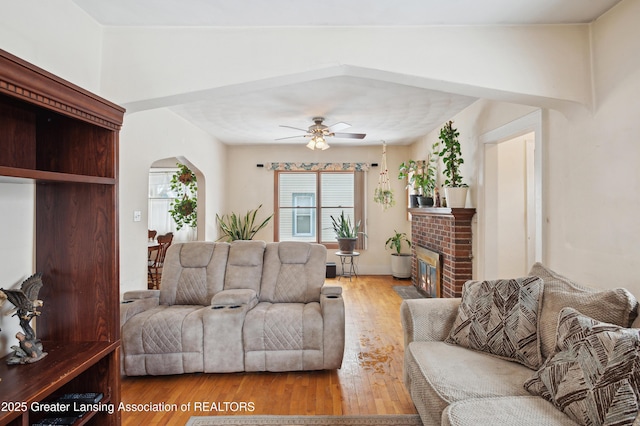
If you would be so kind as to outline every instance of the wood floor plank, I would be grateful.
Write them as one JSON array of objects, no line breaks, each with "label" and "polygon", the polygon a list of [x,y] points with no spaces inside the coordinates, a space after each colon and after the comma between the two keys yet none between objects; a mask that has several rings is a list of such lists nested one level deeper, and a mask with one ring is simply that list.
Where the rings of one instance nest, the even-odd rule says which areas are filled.
[{"label": "wood floor plank", "polygon": [[409,281],[399,281],[387,276],[360,276],[351,279],[327,279],[329,284],[342,286],[346,312],[345,353],[343,364],[340,370],[280,373],[188,374],[182,375],[150,377],[123,377],[121,388],[122,401],[126,404],[174,404],[178,409],[161,412],[148,410],[122,412],[122,424],[126,426],[183,424],[193,415],[286,415],[330,415],[415,414],[416,410],[402,382],[403,341],[399,312],[401,299],[391,287],[395,285],[409,285]]}]

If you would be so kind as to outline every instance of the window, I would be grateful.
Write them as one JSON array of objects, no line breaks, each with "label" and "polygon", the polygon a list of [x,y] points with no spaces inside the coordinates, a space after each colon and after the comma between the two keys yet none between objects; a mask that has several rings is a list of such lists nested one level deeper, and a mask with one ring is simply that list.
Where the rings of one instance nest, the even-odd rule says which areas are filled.
[{"label": "window", "polygon": [[[365,173],[349,171],[275,171],[276,193],[275,241],[302,241],[322,243],[330,247],[337,244],[331,224],[331,216],[338,216],[343,211],[354,223],[359,220],[363,225],[364,186],[363,181]],[[364,231],[364,225],[360,228]]]},{"label": "window", "polygon": [[315,208],[315,193],[293,193],[293,204],[296,208],[292,209],[293,218],[292,222],[293,226],[293,237],[302,237],[304,236],[315,237]]}]

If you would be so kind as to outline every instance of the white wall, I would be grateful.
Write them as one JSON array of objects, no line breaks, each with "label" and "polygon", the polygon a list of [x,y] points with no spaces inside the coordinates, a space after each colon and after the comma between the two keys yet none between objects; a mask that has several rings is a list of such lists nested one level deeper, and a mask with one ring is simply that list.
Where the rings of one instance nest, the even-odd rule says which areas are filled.
[{"label": "white wall", "polygon": [[83,88],[96,93],[100,93],[100,83],[102,60],[102,27],[72,2],[68,0],[47,0],[25,1],[0,0],[0,48],[11,53]]},{"label": "white wall", "polygon": [[547,262],[571,277],[602,287],[627,287],[640,297],[640,281],[637,276],[640,265],[640,224],[637,213],[640,208],[640,121],[637,116],[640,109],[640,57],[634,53],[640,51],[640,1],[625,0],[598,21],[593,26],[594,50],[594,79],[597,104],[592,114],[568,118],[556,112],[548,113],[547,136],[545,201],[547,206],[546,222]]},{"label": "white wall", "polygon": [[[593,25],[594,50],[593,54],[595,91],[597,102],[592,113],[587,111],[566,115],[552,109],[543,112],[543,261],[552,268],[584,284],[601,288],[626,287],[640,297],[640,281],[636,278],[640,265],[640,225],[636,213],[640,207],[640,145],[637,140],[640,129],[637,113],[640,109],[640,58],[628,53],[640,50],[640,29],[637,25],[640,14],[640,2],[628,1],[622,2]],[[480,172],[477,168],[480,147],[478,137],[532,111],[530,107],[483,100],[474,104],[452,119],[458,129],[464,158],[463,175],[471,186],[469,203],[476,208],[478,195],[474,189]],[[438,129],[415,144],[413,152],[424,152],[437,138]],[[475,239],[474,244],[474,272],[484,256]],[[477,228],[483,223],[474,223],[474,235],[478,235]],[[479,211],[475,218],[476,222],[485,212]]]},{"label": "white wall", "polygon": [[[7,183],[0,183],[0,216],[3,222],[3,237],[0,241],[0,257],[1,261],[0,276],[0,288],[13,288],[19,286],[25,278],[31,275],[34,271],[35,264],[33,243],[34,239],[35,218],[34,213],[34,199],[35,185],[31,184]],[[10,347],[16,344],[15,334],[22,330],[16,317],[4,316],[15,307],[10,302],[6,302],[0,309],[0,357],[11,351]]]},{"label": "white wall", "polygon": [[[120,265],[121,293],[131,290],[147,288],[147,248],[148,174],[150,167],[155,161],[171,157],[183,157],[203,173],[206,190],[204,197],[199,196],[199,230],[204,224],[204,235],[198,235],[199,239],[214,240],[217,236],[215,214],[223,209],[225,202],[226,183],[229,178],[227,166],[226,147],[201,130],[193,126],[167,109],[161,109],[126,115],[120,137]],[[142,219],[139,223],[132,220],[134,210],[142,211]]]},{"label": "white wall", "polygon": [[[347,65],[356,67],[356,72],[377,71],[409,84],[486,97],[452,118],[460,132],[466,162],[462,172],[471,186],[469,205],[477,206],[477,168],[479,136],[543,106],[544,171],[544,260],[553,268],[577,280],[599,287],[626,286],[640,296],[640,283],[634,278],[640,265],[640,225],[634,216],[640,205],[639,149],[640,56],[632,54],[640,49],[640,1],[624,0],[592,26],[433,28],[322,29],[184,30],[101,29],[69,0],[39,0],[27,3],[1,0],[0,47],[118,103],[128,102],[143,109],[166,104],[190,94],[197,98],[198,92],[297,73],[305,73]],[[268,161],[269,157],[282,161],[310,160],[306,148],[286,159],[291,150],[266,149],[260,156],[255,148],[226,148],[164,109],[126,115],[121,138],[121,269],[122,291],[145,286],[144,248],[146,217],[139,223],[132,223],[132,210],[146,210],[146,174],[154,159],[184,155],[206,172],[208,187],[208,217],[234,210],[245,210],[256,206],[235,194],[255,194],[272,208],[272,192],[260,192],[265,171],[255,168],[255,163]],[[369,208],[369,222],[379,231],[369,238],[372,259],[362,259],[364,269],[372,273],[382,270],[383,252],[375,253],[396,226],[408,226],[399,207],[383,213],[376,204]],[[403,152],[390,151],[389,170],[408,158],[423,158],[437,135],[437,129]],[[0,215],[0,220],[28,233],[33,226],[29,218]],[[375,148],[344,154],[351,161],[380,161]],[[23,278],[6,276],[3,266],[0,278],[11,284]],[[333,46],[318,56],[309,46]],[[336,146],[319,162],[343,153]],[[474,241],[475,262],[483,256]],[[376,179],[370,175],[368,190],[372,193]],[[207,228],[207,238],[215,233],[213,228]],[[13,247],[13,240],[0,247]],[[241,187],[238,182],[252,183]]]},{"label": "white wall", "polygon": [[[228,160],[233,166],[230,171],[226,186],[227,196],[226,208],[222,213],[244,213],[262,204],[258,218],[263,218],[274,212],[274,172],[255,166],[260,163],[265,164],[271,162],[350,162],[381,163],[382,145],[356,148],[340,147],[335,142],[328,151],[310,151],[304,145],[277,147],[241,146],[228,147]],[[365,197],[368,221],[367,228],[367,248],[361,252],[358,269],[360,274],[390,274],[390,251],[384,249],[385,241],[394,234],[394,230],[410,233],[410,224],[407,219],[405,204],[407,203],[404,188],[404,182],[397,179],[397,171],[400,163],[408,159],[409,147],[405,146],[387,147],[387,161],[392,188],[397,200],[396,206],[383,211],[380,205],[373,202],[374,191],[377,185],[380,168],[371,168],[367,174],[366,193]],[[273,241],[273,220],[270,224],[256,235],[256,239]],[[339,261],[333,253],[338,250],[329,250],[328,261]]]},{"label": "white wall", "polygon": [[[366,73],[369,78],[389,78],[401,84],[417,84],[428,88],[504,100],[525,99],[547,105],[591,104],[588,25],[447,27],[275,28],[153,28],[105,28],[103,82],[116,81],[120,84],[109,86],[105,92],[112,100],[138,108],[165,106],[188,99],[197,100],[200,93],[218,89],[241,90],[244,84],[251,82],[255,88],[271,79],[279,78],[277,85],[287,82],[282,76],[306,74],[348,66],[354,68],[345,72]],[[214,92],[227,95],[229,91]]]}]

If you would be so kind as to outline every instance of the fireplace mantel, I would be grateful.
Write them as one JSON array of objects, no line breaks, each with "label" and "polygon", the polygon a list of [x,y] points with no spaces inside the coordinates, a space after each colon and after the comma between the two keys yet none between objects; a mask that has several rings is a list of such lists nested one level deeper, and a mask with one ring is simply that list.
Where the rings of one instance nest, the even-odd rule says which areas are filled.
[{"label": "fireplace mantel", "polygon": [[476,208],[458,208],[436,207],[427,207],[425,208],[410,208],[406,210],[413,215],[446,215],[461,219],[466,219],[470,220],[474,216],[476,212]]},{"label": "fireplace mantel", "polygon": [[[476,212],[475,208],[411,208],[407,210],[411,215],[411,233],[412,247],[423,247],[442,254],[441,297],[461,297],[463,283],[472,278],[472,236],[471,221]],[[417,277],[418,265],[415,248],[412,248],[412,284],[417,285]]]}]

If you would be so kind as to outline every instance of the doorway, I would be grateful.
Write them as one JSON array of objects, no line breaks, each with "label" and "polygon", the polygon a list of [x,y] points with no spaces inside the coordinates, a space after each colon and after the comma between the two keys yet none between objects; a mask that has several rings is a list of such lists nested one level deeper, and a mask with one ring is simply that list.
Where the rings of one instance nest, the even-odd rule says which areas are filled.
[{"label": "doorway", "polygon": [[[157,235],[164,235],[172,232],[174,242],[181,242],[198,240],[203,233],[205,216],[204,212],[205,206],[205,181],[202,172],[184,157],[174,157],[155,161],[151,166],[149,173],[148,218],[148,229],[157,231]],[[172,176],[178,171],[177,163],[185,164],[197,177],[197,194],[198,204],[197,211],[198,219],[196,229],[185,226],[178,230],[175,222],[169,212],[172,202],[176,196],[170,189]]]},{"label": "doorway", "polygon": [[525,276],[534,264],[542,259],[542,212],[541,201],[542,165],[540,129],[540,112],[531,114],[482,136],[481,201],[479,209],[482,213],[481,237],[480,241],[483,260],[478,264],[480,276],[486,279],[492,279]]}]

